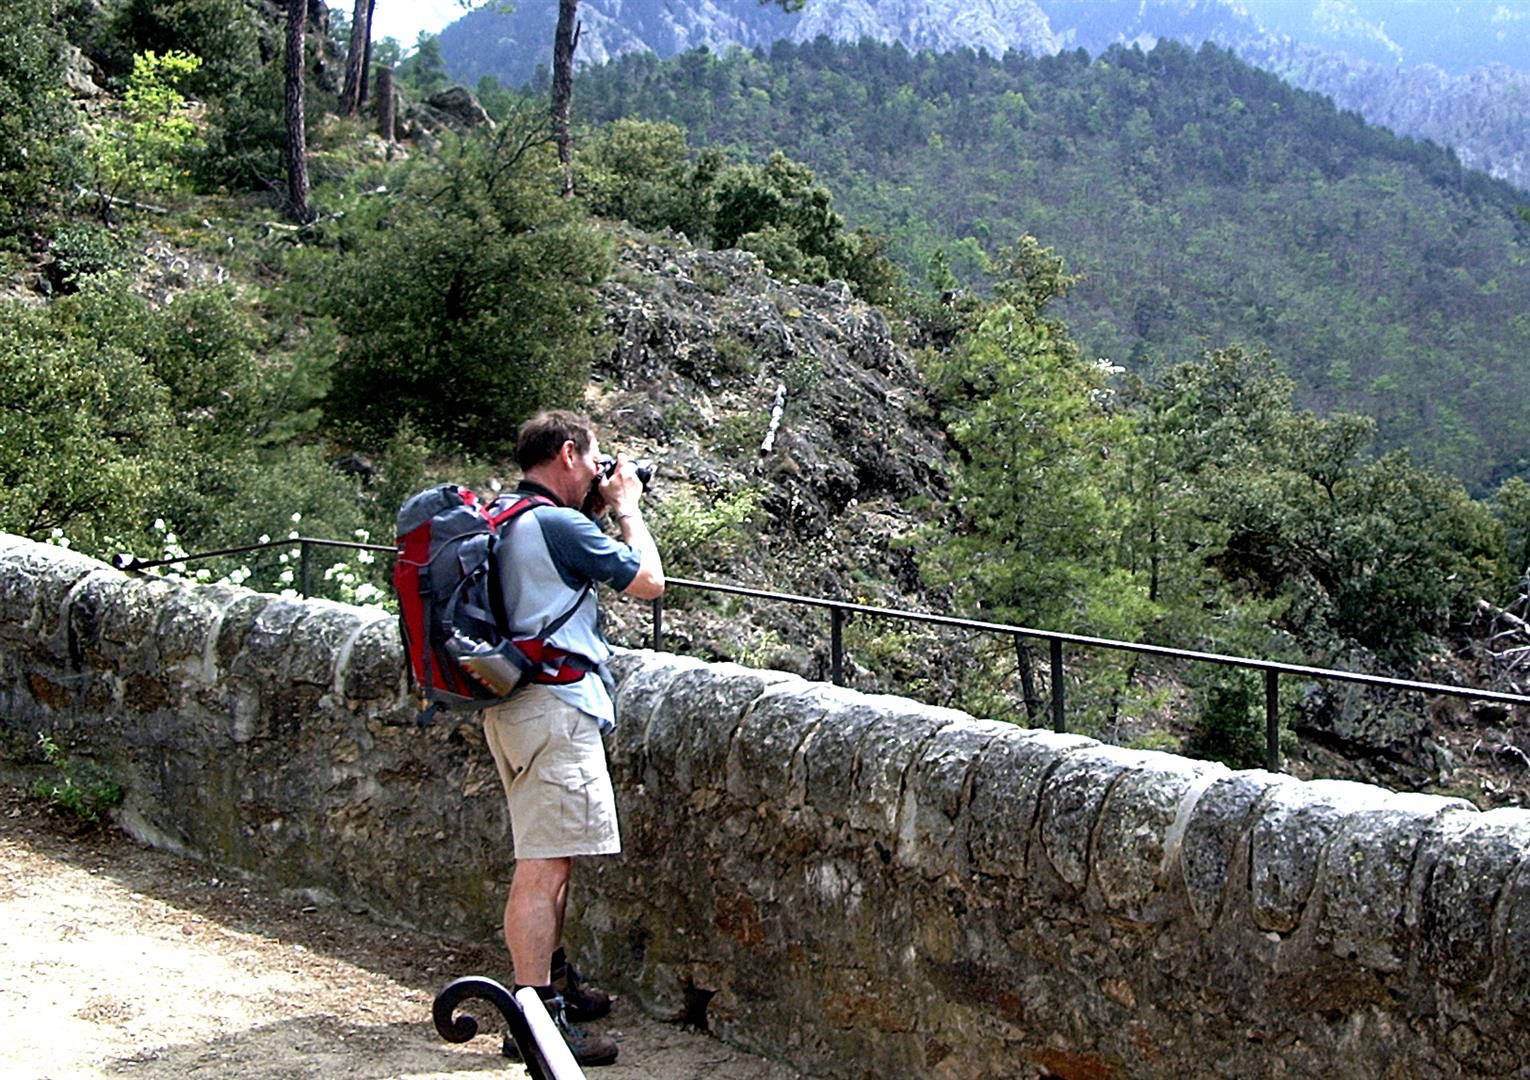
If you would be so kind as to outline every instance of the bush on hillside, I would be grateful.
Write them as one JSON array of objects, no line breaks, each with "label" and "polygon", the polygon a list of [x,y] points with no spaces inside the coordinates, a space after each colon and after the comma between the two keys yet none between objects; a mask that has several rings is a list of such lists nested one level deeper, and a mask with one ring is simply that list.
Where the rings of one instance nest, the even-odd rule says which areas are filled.
[{"label": "bush on hillside", "polygon": [[329,418],[368,447],[382,446],[405,419],[437,446],[493,453],[513,445],[517,424],[539,408],[577,405],[601,341],[602,319],[594,289],[612,265],[609,239],[587,223],[578,204],[557,197],[556,161],[532,131],[506,122],[493,131],[448,140],[438,156],[409,163],[387,184],[392,194],[346,216],[332,255],[316,258],[306,268],[323,312],[333,317],[343,339],[326,410]]}]

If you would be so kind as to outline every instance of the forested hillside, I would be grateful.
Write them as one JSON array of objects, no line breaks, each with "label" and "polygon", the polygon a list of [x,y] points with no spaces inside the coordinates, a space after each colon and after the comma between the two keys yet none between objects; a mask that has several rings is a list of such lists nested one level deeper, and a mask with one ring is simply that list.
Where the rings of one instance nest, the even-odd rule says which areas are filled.
[{"label": "forested hillside", "polygon": [[[1082,47],[1095,56],[1116,44],[1150,49],[1162,38],[1188,45],[1217,44],[1302,89],[1328,94],[1340,105],[1398,133],[1454,148],[1466,163],[1530,189],[1530,4],[1523,0],[1489,3],[1482,0],[1253,0],[993,0],[979,5],[953,0],[815,0],[794,17],[749,0],[587,0],[579,7],[584,28],[576,62],[596,65],[627,54],[652,51],[664,59],[697,46],[721,53],[731,45],[768,49],[778,38],[807,43],[821,35],[851,45],[863,39],[940,52],[966,48],[1000,58],[1012,50],[1039,57]],[[471,12],[443,32],[438,42],[445,62],[456,78],[470,83],[487,74],[513,86],[544,75],[551,56],[547,27],[556,20],[556,0],[526,0],[508,11],[492,6]]]},{"label": "forested hillside", "polygon": [[1446,151],[1394,137],[1209,45],[1196,52],[1167,41],[1148,52],[1117,48],[1095,61],[1080,51],[1047,57],[910,54],[898,46],[818,43],[776,45],[768,55],[690,53],[667,63],[636,55],[584,75],[577,104],[594,123],[631,115],[675,121],[698,146],[743,146],[756,155],[778,148],[811,164],[851,221],[887,234],[897,260],[921,278],[939,252],[963,284],[983,288],[982,262],[1006,239],[1027,232],[1065,253],[1082,280],[1061,309],[1085,350],[1143,372],[1185,359],[1206,346],[1237,342],[1271,351],[1296,378],[1304,402],[1319,410],[1352,409],[1377,417],[1383,447],[1409,447],[1420,460],[1454,471],[1480,490],[1529,467],[1530,417],[1519,405],[1530,388],[1524,357],[1530,348],[1530,228],[1515,188],[1464,168]]}]

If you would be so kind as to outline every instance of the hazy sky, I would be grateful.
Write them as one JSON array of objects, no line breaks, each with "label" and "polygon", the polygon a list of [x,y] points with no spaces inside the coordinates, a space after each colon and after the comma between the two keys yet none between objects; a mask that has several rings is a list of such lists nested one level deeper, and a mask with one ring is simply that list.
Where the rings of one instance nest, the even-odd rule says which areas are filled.
[{"label": "hazy sky", "polygon": [[[458,0],[377,0],[373,16],[373,39],[378,40],[391,36],[407,47],[412,47],[421,31],[437,32],[462,15],[464,10]],[[326,0],[331,9],[341,9],[348,18],[355,5],[351,0]]]}]

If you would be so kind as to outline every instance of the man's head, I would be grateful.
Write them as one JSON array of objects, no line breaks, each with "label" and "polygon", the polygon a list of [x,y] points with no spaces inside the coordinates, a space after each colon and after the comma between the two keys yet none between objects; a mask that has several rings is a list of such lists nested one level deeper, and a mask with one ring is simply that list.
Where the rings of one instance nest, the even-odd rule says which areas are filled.
[{"label": "man's head", "polygon": [[599,474],[598,441],[591,424],[581,416],[565,410],[551,410],[539,413],[523,423],[518,431],[516,458],[526,478],[547,487],[566,505],[580,507]]}]

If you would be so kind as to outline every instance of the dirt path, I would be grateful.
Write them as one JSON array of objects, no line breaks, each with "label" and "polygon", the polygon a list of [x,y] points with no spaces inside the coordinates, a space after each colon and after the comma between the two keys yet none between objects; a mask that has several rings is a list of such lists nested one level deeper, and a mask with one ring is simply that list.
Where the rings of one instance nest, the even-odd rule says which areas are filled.
[{"label": "dirt path", "polygon": [[[140,847],[115,831],[83,835],[10,788],[0,789],[0,1075],[7,1077],[210,1077],[271,1080],[302,1077],[441,1078],[525,1076],[499,1056],[499,1029],[459,1047],[444,1043],[428,1018],[433,994],[453,976],[472,973],[504,978],[504,962],[488,950],[456,948],[423,934],[388,929],[333,906],[305,904],[248,882],[220,880],[207,866]],[[794,1080],[796,1073],[727,1048],[712,1038],[650,1020],[620,999],[611,1017],[598,1025],[622,1045],[618,1065],[589,1072],[600,1080],[723,1077],[733,1080]],[[483,1018],[494,1011],[473,1001],[467,1010]]]}]

